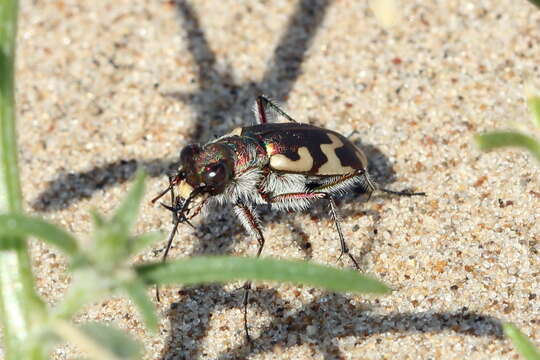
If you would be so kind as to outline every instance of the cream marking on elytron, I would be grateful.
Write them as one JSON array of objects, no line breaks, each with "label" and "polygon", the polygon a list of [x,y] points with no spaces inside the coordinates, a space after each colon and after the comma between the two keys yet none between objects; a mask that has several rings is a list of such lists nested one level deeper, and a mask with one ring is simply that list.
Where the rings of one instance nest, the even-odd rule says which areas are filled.
[{"label": "cream marking on elytron", "polygon": [[270,166],[274,169],[280,171],[287,171],[300,173],[309,171],[312,169],[314,160],[309,151],[307,147],[301,147],[297,150],[299,158],[298,160],[292,160],[286,156],[282,154],[275,154],[270,157]]},{"label": "cream marking on elytron", "polygon": [[317,172],[318,175],[334,175],[339,174],[341,175],[350,174],[354,172],[353,168],[349,166],[343,167],[340,160],[337,156],[335,150],[343,146],[343,142],[339,138],[333,134],[328,134],[328,136],[332,142],[329,144],[321,144],[320,147],[322,151],[327,158],[327,162],[320,167]]}]

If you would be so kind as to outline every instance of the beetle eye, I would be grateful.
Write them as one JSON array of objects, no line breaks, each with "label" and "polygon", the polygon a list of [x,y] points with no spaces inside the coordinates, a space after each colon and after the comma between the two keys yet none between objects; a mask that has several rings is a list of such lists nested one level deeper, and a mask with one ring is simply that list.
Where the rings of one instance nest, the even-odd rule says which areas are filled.
[{"label": "beetle eye", "polygon": [[205,176],[205,182],[208,186],[212,187],[216,190],[221,190],[225,186],[228,179],[228,174],[226,166],[224,162],[219,162],[219,163],[209,166],[206,171]]}]

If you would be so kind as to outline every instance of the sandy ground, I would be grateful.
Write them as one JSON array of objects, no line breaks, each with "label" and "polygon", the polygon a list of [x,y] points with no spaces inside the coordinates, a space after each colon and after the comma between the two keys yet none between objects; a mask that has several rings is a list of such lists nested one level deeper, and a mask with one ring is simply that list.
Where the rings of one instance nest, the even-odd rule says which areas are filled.
[{"label": "sandy ground", "polygon": [[[128,190],[137,166],[151,173],[146,196],[148,200],[166,185],[166,175],[184,144],[205,140],[252,121],[251,103],[260,92],[282,102],[293,118],[347,134],[357,130],[357,139],[371,159],[371,169],[378,181],[393,189],[412,188],[428,192],[428,198],[410,198],[349,196],[340,201],[344,232],[363,269],[395,288],[393,295],[384,297],[340,295],[306,287],[259,283],[248,312],[256,346],[250,349],[243,339],[240,284],[166,288],[157,307],[162,320],[159,336],[148,337],[130,302],[118,297],[89,308],[79,319],[112,322],[144,341],[148,359],[288,359],[497,359],[518,358],[509,341],[501,336],[501,321],[513,321],[540,344],[539,238],[540,168],[528,154],[514,149],[481,154],[472,141],[473,134],[492,129],[507,128],[515,122],[532,132],[523,96],[524,83],[540,80],[540,11],[525,1],[404,1],[399,10],[402,23],[384,30],[364,1],[131,1],[22,1],[17,66],[20,159],[26,210],[61,225],[86,242],[91,228],[90,209],[109,214]],[[267,241],[263,256],[303,259],[336,265],[340,247],[325,206],[317,205],[309,212],[293,215],[263,212],[264,230]],[[197,229],[182,228],[171,254],[174,259],[200,254],[254,255],[257,244],[248,238],[228,208],[196,221]],[[37,242],[32,246],[39,291],[52,305],[60,299],[70,283],[61,254]],[[135,232],[170,229],[170,214],[146,201]],[[165,244],[161,243],[135,257],[136,262],[159,260]],[[76,358],[75,349],[66,346],[53,354],[56,359]],[[351,267],[346,260],[336,266]]]}]

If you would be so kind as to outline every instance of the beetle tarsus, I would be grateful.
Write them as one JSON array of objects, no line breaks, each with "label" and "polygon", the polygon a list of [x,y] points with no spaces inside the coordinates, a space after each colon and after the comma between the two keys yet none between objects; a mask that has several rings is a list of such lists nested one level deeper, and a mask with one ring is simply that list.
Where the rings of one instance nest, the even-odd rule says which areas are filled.
[{"label": "beetle tarsus", "polygon": [[253,344],[252,338],[251,337],[249,333],[249,329],[247,321],[247,308],[249,300],[249,293],[251,289],[251,281],[250,283],[249,281],[244,284],[243,288],[244,288],[243,302],[244,310],[244,330],[246,338],[249,344]]},{"label": "beetle tarsus", "polygon": [[407,197],[416,196],[426,196],[426,193],[424,192],[413,192],[409,190],[396,191],[384,188],[379,188],[380,191],[391,194],[399,196],[409,196]]},{"label": "beetle tarsus", "polygon": [[327,194],[326,198],[330,204],[331,214],[334,221],[339,238],[341,247],[341,253],[338,259],[339,262],[343,254],[347,254],[353,263],[356,269],[359,270],[360,268],[358,263],[354,257],[350,252],[348,247],[346,244],[341,228],[339,217],[337,213],[335,201],[334,201],[333,197]]},{"label": "beetle tarsus", "polygon": [[[263,249],[265,243],[265,239],[259,226],[259,221],[254,213],[254,209],[240,201],[238,201],[235,205],[236,212],[247,232],[251,235],[255,237],[259,246],[256,255],[257,259],[259,257]],[[244,296],[243,300],[244,310],[244,328],[246,337],[251,344],[251,340],[247,323],[247,310],[250,288],[251,290],[251,282],[247,281],[244,285]]]}]

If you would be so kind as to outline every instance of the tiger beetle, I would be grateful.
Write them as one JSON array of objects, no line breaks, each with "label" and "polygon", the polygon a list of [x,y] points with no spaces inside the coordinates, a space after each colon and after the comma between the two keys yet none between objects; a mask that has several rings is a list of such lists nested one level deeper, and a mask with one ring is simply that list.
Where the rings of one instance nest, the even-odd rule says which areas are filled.
[{"label": "tiger beetle", "polygon": [[[307,209],[315,200],[322,199],[329,203],[331,216],[335,224],[341,248],[340,258],[344,253],[350,258],[356,269],[360,269],[358,263],[349,251],[342,232],[334,198],[358,187],[370,194],[377,190],[400,196],[425,196],[424,192],[395,191],[380,187],[368,174],[368,161],[364,153],[348,139],[339,133],[307,124],[297,122],[266,97],[260,95],[256,100],[254,110],[258,124],[236,128],[229,133],[206,144],[190,144],[181,151],[179,168],[176,175],[169,177],[169,186],[151,201],[153,203],[170,191],[172,205],[161,204],[173,213],[173,228],[169,236],[163,257],[165,261],[180,222],[191,225],[190,220],[200,213],[204,206],[210,203],[220,204],[231,203],[237,216],[246,230],[258,243],[257,258],[261,254],[265,241],[255,209],[256,205],[267,205],[276,210],[298,211]],[[251,282],[244,283],[244,328],[247,339],[251,342],[247,322],[247,308]],[[269,123],[269,119],[276,115],[284,117],[288,122],[282,123]],[[159,293],[156,288],[156,295],[159,302]]]}]

